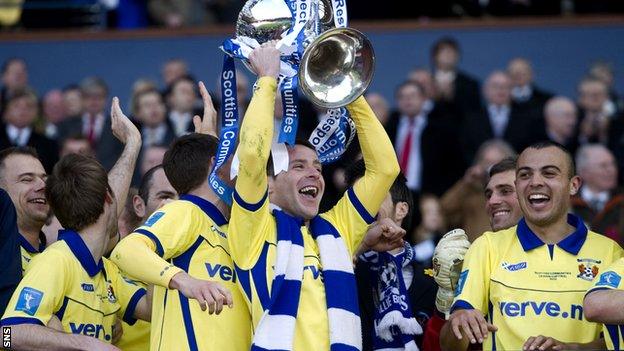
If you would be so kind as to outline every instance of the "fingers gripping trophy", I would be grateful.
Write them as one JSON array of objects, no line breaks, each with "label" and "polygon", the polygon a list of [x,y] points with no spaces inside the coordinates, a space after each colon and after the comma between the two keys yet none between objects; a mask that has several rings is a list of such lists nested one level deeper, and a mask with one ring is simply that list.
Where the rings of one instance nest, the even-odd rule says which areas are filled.
[{"label": "fingers gripping trophy", "polygon": [[466,233],[461,229],[454,229],[443,236],[436,247],[433,256],[433,262],[434,278],[439,287],[436,297],[436,308],[441,312],[445,314],[446,319],[448,319],[455,294],[458,285],[463,283],[460,274],[462,267],[464,257],[470,245]]},{"label": "fingers gripping trophy", "polygon": [[[288,165],[286,146],[295,144],[299,113],[299,88],[312,103],[329,110],[309,139],[316,148],[322,163],[329,163],[339,159],[355,135],[355,126],[344,107],[362,95],[372,80],[374,68],[374,52],[370,42],[361,32],[347,27],[346,0],[248,0],[239,15],[236,27],[236,38],[225,40],[221,48],[225,52],[223,72],[221,77],[222,111],[221,143],[224,144],[224,133],[229,129],[238,134],[238,109],[236,105],[235,78],[233,59],[239,59],[253,72],[247,59],[253,49],[269,41],[278,41],[277,47],[281,53],[280,75],[278,81],[284,111],[273,148],[274,170],[276,175]],[[212,172],[210,182],[218,193],[230,199],[229,191],[219,191],[217,187],[226,187]],[[222,163],[218,157],[215,170],[227,159],[231,148],[221,146],[218,155],[224,156]],[[236,157],[232,163],[232,176],[236,174],[237,164]]]}]

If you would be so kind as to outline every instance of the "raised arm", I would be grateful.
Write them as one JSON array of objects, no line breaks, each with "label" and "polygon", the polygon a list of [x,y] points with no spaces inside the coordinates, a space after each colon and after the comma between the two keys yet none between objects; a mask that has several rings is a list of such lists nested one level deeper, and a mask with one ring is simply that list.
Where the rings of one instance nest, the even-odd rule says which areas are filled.
[{"label": "raised arm", "polygon": [[355,123],[359,141],[363,156],[366,168],[364,176],[355,183],[354,187],[354,191],[357,197],[370,215],[375,216],[379,208],[400,170],[399,165],[392,144],[383,127],[366,101],[364,97],[360,97],[347,107]]},{"label": "raised arm", "polygon": [[259,77],[256,88],[242,123],[238,155],[240,162],[239,172],[236,184],[236,191],[245,203],[256,204],[263,198],[267,184],[266,166],[272,145],[274,124],[273,120],[275,96],[277,85],[276,77],[279,73],[279,52],[275,47],[275,43],[269,42],[254,50],[249,58],[252,67]]},{"label": "raised arm", "polygon": [[11,326],[11,350],[45,351],[50,350],[78,350],[101,351],[120,351],[117,347],[89,336],[78,334],[70,334],[58,331],[44,326],[33,324],[22,324]]},{"label": "raised arm", "polygon": [[120,107],[118,98],[114,97],[112,102],[111,111],[111,128],[114,135],[120,142],[124,144],[124,148],[122,153],[108,175],[108,179],[117,203],[117,215],[120,215],[124,208],[127,196],[135,166],[141,147],[141,137],[140,133],[136,127],[122,111]]}]

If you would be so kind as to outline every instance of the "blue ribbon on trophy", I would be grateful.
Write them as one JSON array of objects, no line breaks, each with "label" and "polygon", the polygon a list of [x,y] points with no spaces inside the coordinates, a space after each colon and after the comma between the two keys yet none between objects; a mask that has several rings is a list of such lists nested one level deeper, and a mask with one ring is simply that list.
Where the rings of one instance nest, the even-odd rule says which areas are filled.
[{"label": "blue ribbon on trophy", "polygon": [[[278,78],[278,88],[281,95],[284,113],[281,120],[279,132],[274,141],[272,152],[274,160],[275,174],[287,169],[288,159],[285,145],[294,145],[297,133],[299,114],[299,86],[304,83],[299,75],[300,65],[307,47],[314,44],[318,36],[333,27],[342,28],[337,35],[352,36],[350,42],[355,40],[370,48],[370,43],[362,34],[347,27],[347,19],[346,0],[248,0],[239,14],[236,31],[236,38],[224,40],[221,49],[229,59],[239,59],[250,69],[247,56],[259,45],[270,40],[278,40],[277,48],[281,51],[280,74]],[[319,138],[319,132],[313,133],[309,141],[316,135],[315,140],[320,141],[315,146],[322,162],[327,163],[337,160],[344,152],[352,139],[355,129],[346,109],[341,108],[327,111],[330,116],[322,120],[316,130],[321,131],[330,127],[331,133]],[[227,203],[231,202],[231,193],[220,190],[224,182],[212,181],[217,179],[216,172],[231,154],[231,149],[224,148],[228,151],[222,163],[217,165],[211,174],[211,184]],[[237,160],[235,155],[232,164],[231,179],[237,174]],[[367,87],[373,72],[364,72]],[[235,140],[238,136],[238,118],[235,127],[227,130],[236,133]],[[228,61],[224,59],[224,72],[230,68]],[[220,144],[226,142],[222,129]],[[238,111],[238,105],[233,105],[229,111]],[[351,98],[336,106],[343,106],[349,103]],[[358,88],[354,90],[360,95],[364,89]],[[362,66],[359,61],[354,67]]]},{"label": "blue ribbon on trophy", "polygon": [[237,142],[240,124],[236,85],[236,74],[234,60],[231,56],[225,55],[224,57],[222,74],[220,78],[221,98],[221,127],[219,143],[216,156],[215,164],[209,176],[209,183],[217,195],[231,207],[233,188],[216,175],[218,170],[222,167],[233,153]]}]

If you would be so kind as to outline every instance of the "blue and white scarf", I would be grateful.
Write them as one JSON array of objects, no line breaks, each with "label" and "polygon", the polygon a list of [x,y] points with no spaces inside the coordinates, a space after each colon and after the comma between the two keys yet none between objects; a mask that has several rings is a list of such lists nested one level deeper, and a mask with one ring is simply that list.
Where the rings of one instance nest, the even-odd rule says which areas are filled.
[{"label": "blue and white scarf", "polygon": [[[302,220],[291,216],[279,210],[273,210],[277,225],[277,251],[274,278],[271,287],[271,299],[256,329],[251,350],[255,351],[268,350],[292,350],[303,273],[304,251],[303,236],[301,232]],[[310,223],[310,231],[319,248],[328,314],[330,351],[354,351],[362,349],[361,329],[355,280],[351,258],[344,241],[332,225],[320,216],[315,216]],[[276,337],[277,330],[281,336]]]},{"label": "blue and white scarf", "polygon": [[413,250],[407,242],[402,253],[394,255],[387,252],[368,251],[358,257],[361,261],[365,262],[373,283],[373,287],[375,310],[373,344],[374,350],[395,351],[419,351],[414,339],[414,335],[418,335],[423,333],[422,327],[413,316],[402,271],[403,267],[411,263],[414,257]]}]

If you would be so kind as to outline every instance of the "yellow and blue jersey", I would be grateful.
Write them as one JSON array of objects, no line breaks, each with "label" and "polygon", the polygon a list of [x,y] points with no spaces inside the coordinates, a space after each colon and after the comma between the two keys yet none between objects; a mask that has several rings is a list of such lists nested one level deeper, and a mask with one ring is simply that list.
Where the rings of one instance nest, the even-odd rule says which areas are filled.
[{"label": "yellow and blue jersey", "polygon": [[25,272],[32,259],[37,255],[45,250],[46,246],[46,239],[45,235],[41,232],[39,232],[39,244],[37,248],[33,247],[27,239],[23,235],[19,234],[20,252],[21,256],[22,268],[22,276]]},{"label": "yellow and blue jersey", "polygon": [[[624,259],[619,259],[607,268],[596,278],[592,287],[588,290],[587,295],[593,291],[602,290],[611,290],[615,289],[624,290],[624,284],[622,284],[622,277],[624,274]],[[605,338],[606,344],[609,350],[619,350],[624,349],[624,325],[619,325],[605,324],[603,330]]]},{"label": "yellow and blue jersey", "polygon": [[124,279],[116,265],[104,258],[96,263],[88,248],[78,233],[66,230],[60,233],[58,242],[53,244],[31,261],[24,277],[15,291],[0,323],[4,325],[30,324],[46,325],[54,314],[60,320],[65,332],[90,336],[108,342],[112,340],[112,329],[116,316],[131,324],[135,321],[133,316],[136,306],[145,293],[145,289]]},{"label": "yellow and blue jersey", "polygon": [[[233,257],[237,267],[239,282],[250,308],[254,326],[257,326],[263,313],[270,301],[270,289],[274,276],[274,265],[277,253],[277,238],[276,221],[269,208],[269,202],[266,194],[259,204],[247,204],[235,192],[228,237]],[[309,232],[306,226],[301,227],[304,244],[304,267],[299,306],[295,329],[294,350],[329,350],[329,331],[324,283],[318,245]],[[351,255],[356,251],[369,225],[375,220],[365,209],[353,190],[349,189],[340,201],[329,211],[320,215],[330,227],[341,235]]]},{"label": "yellow and blue jersey", "polygon": [[[114,345],[124,351],[142,351],[149,350],[150,332],[151,326],[149,322],[138,319],[133,325],[131,325],[122,320],[122,325],[123,333],[121,339]],[[126,277],[128,281],[147,289],[147,286],[141,282],[136,280],[132,280]]]},{"label": "yellow and blue jersey", "polygon": [[453,309],[477,309],[487,316],[488,321],[499,328],[484,341],[483,350],[502,350],[521,349],[525,341],[532,336],[545,335],[564,342],[588,343],[599,338],[602,325],[587,321],[583,314],[583,298],[593,279],[624,254],[616,242],[604,236],[587,230],[581,219],[573,215],[568,215],[568,222],[576,230],[557,244],[546,244],[531,230],[523,219],[514,227],[494,233],[486,232],[474,242],[466,254],[456,293]]},{"label": "yellow and blue jersey", "polygon": [[[251,344],[251,325],[250,316],[242,296],[236,285],[238,278],[233,266],[226,238],[227,222],[225,218],[213,204],[206,200],[192,195],[182,195],[179,200],[167,204],[149,217],[144,224],[126,238],[122,240],[111,256],[113,260],[134,277],[151,284],[155,283],[152,304],[150,350],[248,350]],[[196,300],[189,299],[177,290],[167,288],[170,278],[181,270],[198,279],[218,282],[232,293],[234,308],[226,308],[218,315],[202,311],[199,304]],[[162,266],[141,267],[148,261],[143,259],[141,251],[127,245],[149,245],[164,260]],[[157,276],[170,276],[162,281],[152,281],[144,278],[146,272],[156,272]]]}]

